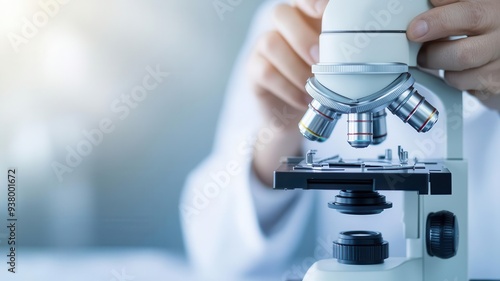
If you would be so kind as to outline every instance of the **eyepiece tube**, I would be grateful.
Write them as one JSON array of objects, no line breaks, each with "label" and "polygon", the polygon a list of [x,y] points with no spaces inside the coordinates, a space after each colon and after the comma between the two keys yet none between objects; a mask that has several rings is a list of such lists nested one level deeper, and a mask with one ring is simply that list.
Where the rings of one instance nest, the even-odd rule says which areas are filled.
[{"label": "eyepiece tube", "polygon": [[368,113],[356,113],[348,114],[348,141],[351,146],[357,148],[364,148],[368,146],[372,143],[373,139],[373,117],[372,113],[366,112]]},{"label": "eyepiece tube", "polygon": [[309,108],[301,120],[298,125],[300,131],[304,137],[312,141],[324,142],[329,138],[337,122],[340,115],[334,111],[322,105],[314,99],[309,105]]},{"label": "eyepiece tube", "polygon": [[409,123],[417,132],[426,132],[430,130],[437,121],[438,119],[439,112],[418,93],[416,89],[410,87],[407,91],[402,94],[388,106],[388,109],[406,123]]}]

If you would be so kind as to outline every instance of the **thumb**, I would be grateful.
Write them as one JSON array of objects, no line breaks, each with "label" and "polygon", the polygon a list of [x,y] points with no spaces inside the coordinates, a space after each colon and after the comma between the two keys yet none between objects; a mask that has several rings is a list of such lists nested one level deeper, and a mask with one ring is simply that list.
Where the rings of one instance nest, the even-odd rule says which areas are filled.
[{"label": "thumb", "polygon": [[329,1],[330,0],[295,0],[295,5],[305,14],[313,18],[318,18],[318,19],[322,17],[325,9]]}]

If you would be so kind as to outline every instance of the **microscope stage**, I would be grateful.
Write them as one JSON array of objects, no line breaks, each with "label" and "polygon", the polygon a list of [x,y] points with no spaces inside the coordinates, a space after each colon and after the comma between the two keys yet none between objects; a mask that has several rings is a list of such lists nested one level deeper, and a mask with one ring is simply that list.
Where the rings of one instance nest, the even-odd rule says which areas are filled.
[{"label": "microscope stage", "polygon": [[433,161],[402,164],[385,160],[328,161],[323,161],[307,164],[304,158],[286,158],[274,173],[274,189],[297,189],[338,190],[369,191],[391,190],[410,191],[416,191],[420,194],[439,195],[447,195],[452,193],[452,179],[450,171],[446,168],[442,161]]}]

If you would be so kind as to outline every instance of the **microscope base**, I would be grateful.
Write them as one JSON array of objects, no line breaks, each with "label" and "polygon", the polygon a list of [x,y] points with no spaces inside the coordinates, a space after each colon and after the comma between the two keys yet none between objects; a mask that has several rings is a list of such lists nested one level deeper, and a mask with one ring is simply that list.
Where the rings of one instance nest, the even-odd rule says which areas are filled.
[{"label": "microscope base", "polygon": [[359,280],[384,281],[399,281],[403,280],[408,281],[423,281],[423,262],[421,258],[415,258],[411,259],[405,258],[387,258],[383,264],[369,265],[365,265],[363,266],[342,264],[333,259],[320,260],[311,266],[304,277],[303,281],[329,281],[333,280],[338,281],[355,281]]}]

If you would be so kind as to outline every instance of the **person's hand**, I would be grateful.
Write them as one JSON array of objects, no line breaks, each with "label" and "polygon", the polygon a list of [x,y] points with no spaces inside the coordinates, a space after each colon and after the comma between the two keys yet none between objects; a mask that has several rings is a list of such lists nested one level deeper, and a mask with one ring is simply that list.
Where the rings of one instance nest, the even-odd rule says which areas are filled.
[{"label": "person's hand", "polygon": [[257,139],[253,160],[253,167],[260,180],[268,186],[272,186],[273,178],[273,171],[277,165],[280,157],[287,155],[292,156],[300,153],[302,139],[297,126],[311,99],[305,91],[304,87],[307,80],[311,75],[311,65],[318,62],[319,50],[318,45],[322,16],[328,0],[297,0],[293,5],[283,4],[275,7],[274,14],[275,29],[263,35],[254,48],[248,64],[250,81],[252,87],[260,102],[266,120],[262,126],[262,131],[272,130],[272,138]]},{"label": "person's hand", "polygon": [[[458,89],[467,91],[476,96],[486,105],[500,111],[500,0],[431,0],[434,8],[416,17],[410,24],[407,35],[410,40],[424,43],[418,57],[418,64],[422,67],[430,69],[445,69],[445,81],[450,85]],[[466,35],[466,38],[455,40],[447,40],[448,37]]]}]

